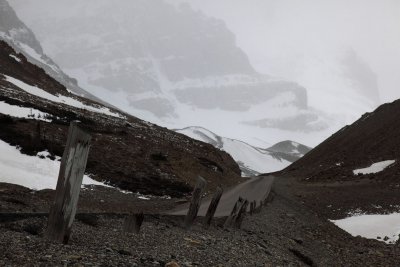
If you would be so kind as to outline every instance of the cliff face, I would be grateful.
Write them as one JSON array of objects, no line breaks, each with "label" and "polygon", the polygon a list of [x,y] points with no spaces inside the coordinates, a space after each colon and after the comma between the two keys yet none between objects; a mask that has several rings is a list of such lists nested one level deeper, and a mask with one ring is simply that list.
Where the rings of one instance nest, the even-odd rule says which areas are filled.
[{"label": "cliff face", "polygon": [[65,74],[57,64],[49,57],[45,53],[40,43],[30,28],[23,22],[19,18],[13,9],[6,0],[0,0],[0,40],[4,40],[18,52],[24,54],[28,61],[42,68],[45,72],[72,91],[77,94],[87,97],[100,102],[101,100],[88,93],[77,85],[77,80],[72,78]]},{"label": "cliff face", "polygon": [[[172,5],[160,0],[149,0],[119,1],[117,6],[110,1],[59,1],[55,4],[50,1],[44,1],[34,8],[32,1],[24,1],[15,5],[19,14],[26,18],[46,50],[59,65],[70,75],[77,78],[80,84],[90,92],[139,117],[168,126],[175,127],[191,125],[199,125],[219,131],[207,119],[211,112],[221,120],[233,125],[254,133],[255,128],[270,128],[291,131],[317,131],[328,128],[329,124],[324,115],[308,108],[306,89],[295,83],[260,74],[253,69],[246,55],[236,44],[235,37],[222,21],[212,18],[193,10],[187,5]],[[297,121],[296,129],[287,129],[286,121]],[[261,130],[258,138],[268,132]],[[53,12],[43,12],[42,6]]]}]

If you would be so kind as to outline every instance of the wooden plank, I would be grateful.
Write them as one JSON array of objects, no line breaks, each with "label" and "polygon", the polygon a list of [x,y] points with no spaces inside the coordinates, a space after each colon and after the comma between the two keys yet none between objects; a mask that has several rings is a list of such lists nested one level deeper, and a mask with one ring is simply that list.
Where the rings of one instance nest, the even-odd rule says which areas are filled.
[{"label": "wooden plank", "polygon": [[188,212],[185,218],[184,225],[185,228],[188,229],[190,228],[193,222],[197,216],[203,192],[206,186],[206,182],[205,179],[200,176],[198,176],[197,183],[193,192],[191,201]]},{"label": "wooden plank", "polygon": [[139,212],[141,213],[135,213],[130,215],[125,219],[123,228],[124,232],[138,234],[140,231],[140,229],[144,219],[144,215],[143,212]]},{"label": "wooden plank", "polygon": [[211,224],[212,218],[213,218],[223,193],[223,189],[220,187],[219,186],[214,194],[207,211],[203,224],[204,228],[208,228]]},{"label": "wooden plank", "polygon": [[54,202],[50,210],[46,235],[48,239],[53,241],[67,243],[70,237],[71,229],[75,215],[82,181],[85,170],[90,146],[91,136],[87,133],[78,127],[78,122],[75,121],[70,123],[67,142],[63,155],[61,163]]}]

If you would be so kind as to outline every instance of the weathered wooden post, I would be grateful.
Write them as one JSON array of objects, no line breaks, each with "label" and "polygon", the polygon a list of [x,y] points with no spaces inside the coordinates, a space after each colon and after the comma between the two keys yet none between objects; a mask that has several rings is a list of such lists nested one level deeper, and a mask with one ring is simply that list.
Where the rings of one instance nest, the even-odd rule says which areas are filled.
[{"label": "weathered wooden post", "polygon": [[125,232],[138,234],[140,231],[140,229],[144,219],[144,215],[143,212],[139,212],[141,213],[135,213],[130,215],[125,219],[123,228]]},{"label": "weathered wooden post", "polygon": [[49,240],[60,242],[67,243],[69,239],[72,225],[76,212],[79,195],[83,177],[85,170],[90,146],[91,136],[87,133],[78,127],[78,122],[75,121],[70,124],[66,146],[63,155],[61,163],[57,185],[55,195],[55,200],[50,210],[46,235]]},{"label": "weathered wooden post", "polygon": [[206,186],[206,182],[205,179],[198,175],[198,179],[195,188],[193,192],[191,201],[188,212],[185,218],[184,225],[185,229],[189,229],[197,215],[199,208],[201,200],[202,194]]},{"label": "weathered wooden post", "polygon": [[225,228],[230,227],[242,205],[244,201],[241,197],[239,197],[232,210],[230,215],[227,218],[225,222],[223,227]]},{"label": "weathered wooden post", "polygon": [[212,218],[213,218],[217,208],[223,192],[223,189],[220,187],[219,186],[214,194],[209,206],[204,220],[203,225],[204,228],[208,228],[211,224]]},{"label": "weathered wooden post", "polygon": [[250,215],[254,215],[253,214],[255,210],[255,201],[251,201],[253,202],[250,202],[250,210],[249,211]]},{"label": "weathered wooden post", "polygon": [[249,203],[247,200],[244,200],[244,201],[237,214],[237,216],[235,216],[233,224],[235,228],[240,229],[241,227],[242,222],[246,212],[247,211],[247,207]]}]

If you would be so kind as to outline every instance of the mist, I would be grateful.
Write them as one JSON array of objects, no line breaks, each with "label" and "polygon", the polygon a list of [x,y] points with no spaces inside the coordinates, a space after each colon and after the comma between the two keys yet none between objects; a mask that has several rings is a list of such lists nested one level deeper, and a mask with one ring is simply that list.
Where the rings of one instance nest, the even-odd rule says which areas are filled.
[{"label": "mist", "polygon": [[251,143],[254,138],[270,143],[290,139],[314,146],[345,125],[352,123],[365,113],[372,111],[381,104],[400,98],[400,76],[396,73],[400,66],[400,2],[394,0],[378,1],[366,0],[339,1],[249,0],[177,0],[119,1],[112,5],[107,1],[54,1],[10,0],[18,15],[33,30],[46,52],[67,74],[76,79],[85,90],[138,117],[171,128],[194,125],[202,126],[225,136],[245,140]]},{"label": "mist", "polygon": [[[209,0],[190,0],[190,4],[213,16],[223,19],[231,30],[236,34],[238,45],[246,51],[254,67],[261,72],[268,73],[293,79],[307,86],[302,68],[310,60],[328,61],[345,49],[353,49],[371,68],[377,75],[382,103],[400,98],[400,78],[396,70],[400,69],[400,2],[395,0],[374,1],[376,0],[327,1],[305,0],[301,1],[285,0],[251,0],[247,1]],[[321,79],[316,75],[312,78],[322,90],[327,81]]]}]

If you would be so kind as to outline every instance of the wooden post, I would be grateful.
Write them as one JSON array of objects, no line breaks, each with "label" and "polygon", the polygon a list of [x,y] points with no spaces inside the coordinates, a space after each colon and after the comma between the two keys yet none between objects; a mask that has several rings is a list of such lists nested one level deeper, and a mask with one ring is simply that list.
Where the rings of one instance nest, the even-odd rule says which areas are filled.
[{"label": "wooden post", "polygon": [[144,215],[143,212],[139,212],[141,213],[135,213],[130,215],[125,219],[123,228],[125,232],[138,234],[140,231],[140,229],[144,219]]},{"label": "wooden post", "polygon": [[250,202],[250,212],[249,210],[250,214],[250,215],[254,215],[253,214],[255,210],[255,201],[251,201],[253,202]]},{"label": "wooden post", "polygon": [[217,208],[223,192],[223,189],[220,187],[219,186],[214,194],[207,211],[203,224],[204,228],[208,228],[211,224],[212,218],[213,218]]},{"label": "wooden post", "polygon": [[202,194],[206,186],[206,182],[205,179],[200,176],[198,176],[198,178],[197,183],[193,192],[191,201],[188,212],[185,218],[184,225],[185,229],[189,229],[197,215],[199,208],[202,196]]},{"label": "wooden post", "polygon": [[245,214],[247,210],[247,207],[249,203],[247,200],[245,200],[239,210],[237,214],[237,217],[236,215],[233,223],[234,227],[240,229],[241,227],[242,222],[244,218]]},{"label": "wooden post", "polygon": [[224,224],[224,228],[230,227],[242,205],[244,201],[241,197],[239,197],[232,210],[230,216],[228,216]]},{"label": "wooden post", "polygon": [[78,122],[75,121],[70,123],[67,142],[63,155],[61,163],[57,185],[55,195],[55,200],[50,210],[46,235],[49,240],[60,242],[67,243],[69,239],[72,225],[76,212],[79,195],[83,177],[85,170],[90,146],[91,136],[87,133],[78,127]]}]

